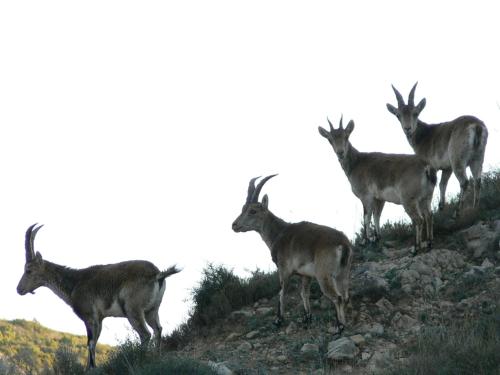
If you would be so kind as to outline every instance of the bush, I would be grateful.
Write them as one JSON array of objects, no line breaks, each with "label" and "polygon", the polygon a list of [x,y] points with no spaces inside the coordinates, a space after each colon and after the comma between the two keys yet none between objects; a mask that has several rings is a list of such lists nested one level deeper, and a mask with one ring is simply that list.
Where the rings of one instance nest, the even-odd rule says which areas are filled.
[{"label": "bush", "polygon": [[217,373],[207,365],[197,361],[169,354],[163,355],[159,354],[156,350],[149,346],[140,345],[140,343],[126,342],[118,347],[118,349],[111,354],[105,363],[96,369],[90,372],[91,375],[113,375],[118,374],[129,375],[156,375],[165,374],[188,375],[214,375]]},{"label": "bush", "polygon": [[80,355],[69,347],[67,346],[60,346],[55,353],[55,357],[53,366],[52,373],[56,375],[64,375],[68,374],[77,375],[85,373],[85,368],[80,362]]},{"label": "bush", "polygon": [[408,363],[404,366],[400,366],[387,372],[393,375],[449,375],[464,374],[477,375],[496,374],[500,373],[500,325],[500,309],[490,315],[484,315],[477,319],[464,322],[456,322],[450,326],[442,326],[427,328],[419,335],[416,342],[410,349],[410,355]]},{"label": "bush", "polygon": [[226,317],[233,311],[254,303],[263,298],[271,298],[279,292],[279,281],[277,272],[266,273],[259,270],[254,270],[249,278],[241,278],[235,275],[232,271],[220,265],[209,264],[202,272],[202,278],[198,285],[191,291],[194,304],[189,319],[162,340],[162,347],[168,350],[178,350],[185,346],[194,336],[206,333],[206,329],[216,321]]},{"label": "bush", "polygon": [[197,327],[202,327],[211,325],[217,320],[226,317],[232,311],[253,303],[263,298],[270,298],[277,294],[279,290],[279,285],[277,273],[265,273],[259,270],[254,271],[249,279],[243,279],[235,275],[232,271],[222,266],[216,266],[209,264],[207,268],[203,271],[202,279],[199,285],[193,289],[192,294],[194,306],[189,323]]},{"label": "bush", "polygon": [[0,357],[0,375],[10,375],[18,373],[20,373],[20,370],[12,363],[5,357]]}]

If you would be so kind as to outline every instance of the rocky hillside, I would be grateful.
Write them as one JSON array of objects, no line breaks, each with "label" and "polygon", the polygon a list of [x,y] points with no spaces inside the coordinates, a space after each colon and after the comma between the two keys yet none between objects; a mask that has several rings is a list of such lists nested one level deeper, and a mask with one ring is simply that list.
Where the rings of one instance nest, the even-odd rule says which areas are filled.
[{"label": "rocky hillside", "polygon": [[[269,298],[254,298],[254,302],[230,312],[226,306],[216,319],[198,319],[200,315],[216,306],[231,305],[233,287],[226,290],[219,278],[217,290],[223,290],[218,294],[211,292],[212,299],[195,300],[197,296],[206,290],[206,285],[215,285],[214,280],[221,271],[212,269],[194,293],[195,305],[191,320],[165,341],[167,347],[176,349],[178,354],[211,363],[220,374],[366,374],[381,373],[404,374],[498,374],[500,370],[500,235],[500,187],[498,174],[494,174],[486,181],[485,195],[479,210],[469,210],[458,220],[453,218],[454,201],[444,212],[435,215],[436,244],[431,251],[411,256],[411,228],[405,223],[386,224],[380,244],[363,246],[357,240],[356,249],[356,260],[352,270],[351,305],[348,314],[348,326],[340,339],[334,337],[333,307],[313,283],[312,293],[313,321],[308,325],[302,324],[302,304],[296,284],[290,287],[287,294],[286,324],[278,329],[273,324],[275,309],[278,303],[276,291],[269,288]],[[268,282],[277,284],[277,280],[270,278]]]},{"label": "rocky hillside", "polygon": [[[491,317],[500,321],[500,253],[499,249],[500,220],[490,222],[481,222],[452,235],[464,245],[459,248],[437,248],[427,253],[411,256],[411,247],[397,248],[388,243],[381,246],[378,261],[359,261],[354,267],[352,275],[352,305],[348,314],[348,326],[341,339],[334,340],[333,311],[331,303],[317,290],[313,293],[313,322],[305,327],[301,322],[302,304],[297,290],[290,290],[288,294],[287,325],[278,329],[272,326],[277,298],[264,299],[236,311],[217,323],[181,350],[184,355],[216,363],[228,370],[219,373],[254,374],[325,374],[336,368],[336,373],[369,374],[408,364],[411,359],[412,346],[431,328],[443,328],[452,332],[455,323],[466,324]],[[500,347],[500,324],[497,339],[497,351]]]}]

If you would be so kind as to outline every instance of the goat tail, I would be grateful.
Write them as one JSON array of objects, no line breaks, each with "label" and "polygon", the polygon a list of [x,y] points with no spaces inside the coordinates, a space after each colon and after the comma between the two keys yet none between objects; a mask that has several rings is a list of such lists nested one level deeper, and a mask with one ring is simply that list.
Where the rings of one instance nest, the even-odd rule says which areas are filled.
[{"label": "goat tail", "polygon": [[475,128],[474,147],[476,150],[481,147],[485,147],[486,145],[487,138],[488,134],[485,126],[484,123],[480,122],[481,123],[476,124]]},{"label": "goat tail", "polygon": [[351,256],[351,249],[349,245],[342,245],[342,250],[340,262],[341,266],[345,267],[346,266],[347,266],[350,260]]},{"label": "goat tail", "polygon": [[428,164],[425,168],[425,170],[426,176],[433,186],[435,186],[437,182],[437,170],[429,165]]},{"label": "goat tail", "polygon": [[173,275],[182,271],[182,269],[178,269],[175,264],[174,266],[169,267],[167,270],[159,272],[156,277],[157,280],[161,282],[165,279]]}]

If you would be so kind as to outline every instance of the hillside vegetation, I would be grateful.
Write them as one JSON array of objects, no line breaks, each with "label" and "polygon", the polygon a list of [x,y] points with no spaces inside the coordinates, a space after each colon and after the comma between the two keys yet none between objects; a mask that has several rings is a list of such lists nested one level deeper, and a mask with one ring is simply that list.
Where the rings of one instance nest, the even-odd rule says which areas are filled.
[{"label": "hillside vegetation", "polygon": [[[42,326],[37,321],[15,320],[8,321],[4,320],[0,320],[0,374],[10,374],[18,372],[22,373],[39,374],[47,372],[54,366],[58,353],[70,348],[76,359],[83,361],[86,360],[87,352],[87,340],[86,336],[79,336],[55,331]],[[106,358],[113,347],[98,344],[97,350],[99,357]]]},{"label": "hillside vegetation", "polygon": [[[277,329],[274,325],[279,286],[276,272],[268,273],[256,270],[247,278],[241,278],[225,267],[211,264],[204,270],[200,282],[192,291],[193,308],[185,322],[163,340],[161,353],[134,343],[127,343],[113,350],[105,361],[101,355],[100,366],[90,374],[253,374],[397,374],[408,375],[461,374],[500,374],[500,212],[500,170],[486,175],[484,179],[480,207],[474,210],[468,208],[459,219],[452,218],[457,199],[452,199],[444,211],[435,213],[435,243],[432,251],[411,255],[413,231],[408,222],[388,223],[383,227],[381,242],[363,245],[359,238],[355,238],[355,259],[351,275],[351,300],[347,315],[347,326],[341,338],[335,337],[334,310],[330,301],[323,297],[315,281],[311,289],[312,323],[302,324],[302,303],[299,293],[299,280],[294,278],[287,289],[285,324]],[[47,374],[84,374],[82,360],[69,351],[60,351]],[[267,251],[263,243],[261,251]]]}]

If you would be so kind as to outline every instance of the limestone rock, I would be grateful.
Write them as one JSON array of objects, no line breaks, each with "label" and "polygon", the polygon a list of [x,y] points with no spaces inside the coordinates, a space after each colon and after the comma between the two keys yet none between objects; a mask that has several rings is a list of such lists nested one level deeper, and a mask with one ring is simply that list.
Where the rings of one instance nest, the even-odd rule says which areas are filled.
[{"label": "limestone rock", "polygon": [[253,316],[253,312],[252,311],[244,310],[236,310],[231,313],[230,317],[233,319],[249,318]]},{"label": "limestone rock", "polygon": [[307,343],[303,345],[301,349],[301,352],[305,358],[307,358],[312,359],[317,357],[319,353],[319,346],[315,344],[309,343]]},{"label": "limestone rock", "polygon": [[248,339],[252,339],[258,336],[261,333],[257,330],[253,330],[255,331],[252,331],[246,334],[245,337]]},{"label": "limestone rock", "polygon": [[365,339],[362,335],[359,334],[348,337],[356,344],[356,345],[360,347],[367,343]]},{"label": "limestone rock", "polygon": [[227,367],[225,363],[217,363],[210,361],[208,361],[208,365],[219,375],[234,375],[235,373]]},{"label": "limestone rock", "polygon": [[250,351],[252,348],[252,344],[246,341],[243,341],[237,348],[237,350],[242,351]]},{"label": "limestone rock", "polygon": [[328,350],[327,357],[334,361],[339,361],[349,359],[353,359],[359,352],[359,350],[353,341],[349,338],[344,337],[337,340],[333,341],[328,344]]},{"label": "limestone rock", "polygon": [[259,307],[261,308],[257,308],[255,312],[256,312],[256,314],[261,316],[266,315],[268,315],[272,313],[273,312],[273,308],[271,307]]}]

